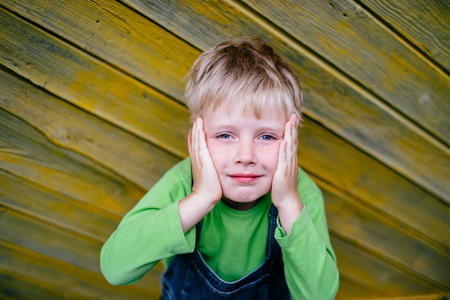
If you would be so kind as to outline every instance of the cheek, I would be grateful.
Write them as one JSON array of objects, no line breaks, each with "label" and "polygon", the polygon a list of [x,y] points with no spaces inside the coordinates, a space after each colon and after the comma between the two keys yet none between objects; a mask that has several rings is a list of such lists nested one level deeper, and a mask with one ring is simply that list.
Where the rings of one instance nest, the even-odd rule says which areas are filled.
[{"label": "cheek", "polygon": [[275,144],[270,147],[266,148],[265,151],[261,151],[268,172],[272,173],[273,174],[275,172],[278,162],[279,146],[281,142],[280,140],[280,142]]},{"label": "cheek", "polygon": [[210,154],[217,169],[222,164],[223,163],[221,162],[226,160],[226,155],[227,151],[225,151],[225,147],[213,139],[207,139],[207,144],[209,151]]}]

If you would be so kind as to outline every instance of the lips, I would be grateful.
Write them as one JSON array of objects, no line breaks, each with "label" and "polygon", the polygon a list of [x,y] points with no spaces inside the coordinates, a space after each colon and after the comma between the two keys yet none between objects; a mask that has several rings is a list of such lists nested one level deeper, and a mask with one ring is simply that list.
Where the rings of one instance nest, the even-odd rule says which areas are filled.
[{"label": "lips", "polygon": [[233,174],[228,176],[230,177],[230,178],[238,182],[243,183],[248,183],[252,182],[261,177],[262,177],[261,175],[251,174]]}]

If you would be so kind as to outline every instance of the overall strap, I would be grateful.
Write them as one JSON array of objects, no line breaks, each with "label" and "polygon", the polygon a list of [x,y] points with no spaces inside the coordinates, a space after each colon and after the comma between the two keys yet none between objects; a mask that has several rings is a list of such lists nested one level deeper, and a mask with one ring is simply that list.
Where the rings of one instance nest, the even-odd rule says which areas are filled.
[{"label": "overall strap", "polygon": [[200,220],[196,225],[196,235],[195,248],[197,248],[200,238],[201,229],[202,225],[202,220]]},{"label": "overall strap", "polygon": [[279,245],[275,238],[275,231],[277,227],[277,223],[278,211],[276,207],[272,204],[270,209],[269,212],[269,228],[267,244],[266,259],[267,260],[273,259],[274,258],[278,256],[281,252]]}]

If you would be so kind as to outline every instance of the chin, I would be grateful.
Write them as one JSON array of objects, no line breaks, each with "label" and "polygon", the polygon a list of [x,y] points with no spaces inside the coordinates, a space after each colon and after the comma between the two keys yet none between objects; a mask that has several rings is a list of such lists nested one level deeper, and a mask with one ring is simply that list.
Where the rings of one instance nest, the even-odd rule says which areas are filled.
[{"label": "chin", "polygon": [[259,190],[258,192],[250,190],[247,190],[247,188],[239,188],[235,189],[229,193],[224,193],[224,196],[227,200],[232,201],[238,203],[250,203],[254,202],[259,199],[270,191],[270,187],[266,190],[265,188],[263,192]]}]

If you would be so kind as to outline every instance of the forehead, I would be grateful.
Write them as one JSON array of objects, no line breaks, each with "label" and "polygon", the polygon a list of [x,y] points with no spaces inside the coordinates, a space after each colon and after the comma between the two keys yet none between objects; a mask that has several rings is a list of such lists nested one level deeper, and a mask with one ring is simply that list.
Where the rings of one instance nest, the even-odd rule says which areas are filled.
[{"label": "forehead", "polygon": [[254,128],[264,128],[276,130],[284,130],[284,126],[288,119],[284,112],[280,112],[278,108],[273,105],[267,105],[262,107],[259,116],[257,116],[254,107],[243,107],[243,105],[233,105],[221,104],[220,106],[214,109],[209,107],[205,112],[203,117],[204,119],[205,129],[210,128],[210,129],[223,127]]}]

